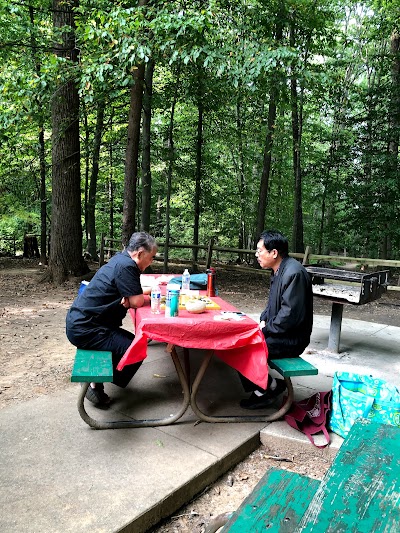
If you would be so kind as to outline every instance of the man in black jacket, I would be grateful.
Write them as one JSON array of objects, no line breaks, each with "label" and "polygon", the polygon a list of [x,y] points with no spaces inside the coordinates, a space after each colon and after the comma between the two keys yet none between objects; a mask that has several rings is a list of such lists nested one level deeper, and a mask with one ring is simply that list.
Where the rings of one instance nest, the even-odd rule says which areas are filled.
[{"label": "man in black jacket", "polygon": [[[276,359],[300,356],[310,342],[313,320],[313,298],[311,278],[306,269],[296,260],[288,256],[288,241],[280,232],[273,230],[263,231],[257,246],[256,257],[262,269],[272,268],[270,291],[268,303],[260,318],[260,327],[265,337],[268,349],[269,358]],[[266,407],[287,388],[284,380],[268,377],[267,391],[262,389],[241,376],[243,385],[246,392],[253,391],[250,397],[239,402],[242,408],[249,409],[257,409]]]}]

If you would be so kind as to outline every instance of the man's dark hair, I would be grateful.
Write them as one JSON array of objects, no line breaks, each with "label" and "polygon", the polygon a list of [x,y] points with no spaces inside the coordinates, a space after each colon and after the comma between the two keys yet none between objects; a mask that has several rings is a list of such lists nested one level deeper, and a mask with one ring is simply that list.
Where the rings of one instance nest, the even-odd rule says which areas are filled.
[{"label": "man's dark hair", "polygon": [[142,248],[149,252],[153,250],[156,245],[156,241],[154,237],[146,232],[134,232],[130,238],[129,243],[126,249],[131,252],[136,251]]},{"label": "man's dark hair", "polygon": [[280,232],[276,230],[266,230],[261,233],[260,239],[263,240],[265,248],[269,251],[276,249],[281,257],[285,257],[288,256],[288,241],[286,237]]}]

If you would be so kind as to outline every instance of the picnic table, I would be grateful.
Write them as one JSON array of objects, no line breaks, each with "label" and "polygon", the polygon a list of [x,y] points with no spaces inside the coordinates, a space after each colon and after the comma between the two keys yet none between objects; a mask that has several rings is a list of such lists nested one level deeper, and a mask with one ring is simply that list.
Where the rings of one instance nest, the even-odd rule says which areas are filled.
[{"label": "picnic table", "polygon": [[354,424],[329,469],[321,481],[299,474],[276,468],[269,470],[235,513],[225,517],[222,524],[219,517],[213,520],[206,529],[206,533],[213,533],[225,522],[221,533],[260,533],[265,531],[280,533],[320,532],[329,533],[337,532],[370,533],[398,533],[400,523],[400,427],[377,423],[370,419],[360,418]]},{"label": "picnic table", "polygon": [[[157,314],[151,313],[150,298],[146,295],[143,307],[130,310],[135,329],[135,339],[122,358],[117,368],[121,370],[127,365],[146,359],[149,339],[166,343],[166,352],[171,356],[183,393],[181,402],[175,413],[165,418],[155,418],[144,420],[100,421],[94,419],[85,411],[84,400],[88,384],[92,381],[101,382],[112,381],[111,352],[93,352],[86,350],[78,350],[71,380],[83,382],[78,401],[78,408],[80,415],[85,422],[95,429],[103,429],[137,427],[153,427],[169,425],[179,420],[190,406],[199,419],[206,422],[267,422],[279,419],[288,411],[293,401],[294,395],[291,376],[314,375],[319,372],[314,366],[300,358],[267,361],[268,351],[264,336],[256,322],[219,297],[210,298],[211,308],[200,314],[189,313],[186,309],[180,309],[178,317],[165,317],[165,313]],[[282,375],[287,385],[287,396],[283,404],[270,414],[223,415],[217,416],[203,412],[197,402],[197,393],[213,355],[217,357],[259,386],[266,389],[268,380],[268,364]],[[199,349],[203,360],[192,383],[190,376],[190,349]],[[183,349],[184,369],[176,348]],[[231,313],[229,319],[222,313]]]}]

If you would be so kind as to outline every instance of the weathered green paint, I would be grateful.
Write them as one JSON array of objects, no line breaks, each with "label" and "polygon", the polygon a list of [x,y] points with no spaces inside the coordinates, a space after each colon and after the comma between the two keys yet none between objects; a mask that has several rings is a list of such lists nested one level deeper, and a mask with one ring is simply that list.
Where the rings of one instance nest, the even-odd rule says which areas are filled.
[{"label": "weathered green paint", "polygon": [[112,352],[106,351],[100,351],[77,349],[71,377],[71,382],[111,382],[113,379]]},{"label": "weathered green paint", "polygon": [[277,359],[269,360],[268,363],[270,367],[276,370],[284,377],[298,376],[311,375],[317,375],[319,370],[310,363],[299,357],[295,358],[281,359]]},{"label": "weathered green paint", "polygon": [[267,472],[231,519],[227,523],[222,530],[223,533],[244,533],[248,532],[255,533],[265,532],[286,533],[292,532],[301,519],[320,482],[316,480],[288,471],[272,468]]},{"label": "weathered green paint", "polygon": [[378,424],[366,419],[359,419],[352,428],[317,491],[295,532],[331,533],[336,532],[369,533],[377,532],[396,533],[400,531],[400,427]]}]

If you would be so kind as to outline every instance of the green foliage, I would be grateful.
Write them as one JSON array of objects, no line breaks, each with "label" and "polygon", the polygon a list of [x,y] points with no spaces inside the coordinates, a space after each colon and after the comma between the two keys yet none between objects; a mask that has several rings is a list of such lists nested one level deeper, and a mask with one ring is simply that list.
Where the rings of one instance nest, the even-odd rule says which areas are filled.
[{"label": "green foliage", "polygon": [[[96,105],[101,99],[107,101],[100,157],[96,215],[97,233],[109,233],[111,207],[116,237],[120,234],[124,188],[124,165],[130,92],[136,67],[153,59],[155,68],[152,107],[151,155],[152,159],[152,202],[151,231],[161,238],[164,234],[169,153],[167,142],[172,102],[177,91],[173,130],[174,154],[170,233],[175,241],[192,242],[193,236],[196,148],[199,103],[203,109],[200,216],[199,241],[204,244],[214,235],[221,246],[238,246],[241,239],[247,245],[253,236],[267,130],[268,107],[273,90],[277,95],[277,117],[273,132],[272,162],[265,227],[277,227],[291,237],[293,221],[293,154],[290,97],[290,76],[296,76],[303,119],[301,155],[303,190],[304,241],[315,251],[321,246],[321,252],[346,248],[351,254],[380,255],[386,239],[394,257],[400,253],[400,230],[395,223],[400,212],[399,159],[388,153],[389,137],[399,129],[388,124],[396,91],[392,78],[393,59],[388,42],[393,31],[399,28],[398,1],[372,2],[291,0],[286,2],[272,0],[168,2],[152,2],[140,8],[135,3],[82,0],[76,14],[76,34],[81,60],[75,65],[56,56],[52,49],[59,36],[52,26],[51,2],[33,2],[33,20],[27,4],[0,1],[0,147],[0,234],[22,233],[30,227],[39,234],[40,217],[38,135],[41,127],[45,132],[47,199],[51,199],[51,102],[58,84],[74,76],[85,108],[81,121],[82,204],[85,197],[85,175],[90,176]],[[137,201],[140,210],[142,188],[139,180]],[[276,39],[277,27],[282,26],[282,39]]]}]

